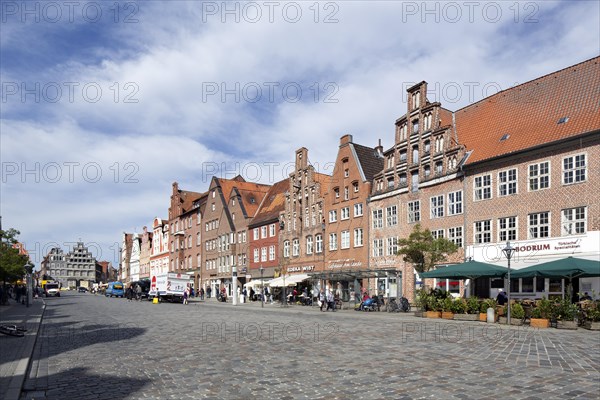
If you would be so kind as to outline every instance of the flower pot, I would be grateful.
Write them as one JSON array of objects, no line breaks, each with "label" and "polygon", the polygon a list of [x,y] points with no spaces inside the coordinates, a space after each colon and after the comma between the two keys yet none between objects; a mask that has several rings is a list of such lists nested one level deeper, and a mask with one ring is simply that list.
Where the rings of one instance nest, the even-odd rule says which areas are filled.
[{"label": "flower pot", "polygon": [[487,313],[479,313],[479,321],[484,322],[488,321],[487,320]]},{"label": "flower pot", "polygon": [[441,318],[441,313],[437,311],[427,311],[426,314],[426,318]]},{"label": "flower pot", "polygon": [[585,321],[584,326],[585,329],[592,330],[600,330],[600,322],[589,321]]},{"label": "flower pot", "polygon": [[544,329],[549,327],[549,319],[545,319],[531,318],[530,321],[530,326],[533,328],[537,328]]},{"label": "flower pot", "polygon": [[454,314],[454,320],[471,321],[478,321],[479,319],[479,315],[477,314]]},{"label": "flower pot", "polygon": [[577,322],[573,321],[565,321],[560,320],[556,322],[558,323],[557,324],[556,328],[559,329],[565,329],[574,330],[578,329],[578,327]]},{"label": "flower pot", "polygon": [[454,319],[454,313],[450,312],[442,312],[441,318],[443,319],[447,319],[451,320]]}]

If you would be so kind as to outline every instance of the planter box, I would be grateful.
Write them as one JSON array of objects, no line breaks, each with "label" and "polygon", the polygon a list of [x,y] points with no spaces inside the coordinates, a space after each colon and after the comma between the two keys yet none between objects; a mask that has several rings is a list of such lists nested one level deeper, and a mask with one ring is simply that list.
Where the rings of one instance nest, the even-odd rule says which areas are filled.
[{"label": "planter box", "polygon": [[424,314],[426,314],[426,318],[441,318],[441,312],[433,311],[428,311]]},{"label": "planter box", "polygon": [[[501,324],[506,324],[508,323],[507,318],[508,317],[500,316],[498,319],[498,323]],[[511,317],[511,323],[513,322]]]},{"label": "planter box", "polygon": [[473,321],[478,321],[479,319],[479,315],[477,314],[454,314],[454,320]]},{"label": "planter box", "polygon": [[600,322],[585,321],[584,328],[590,330],[600,330]]},{"label": "planter box", "polygon": [[442,312],[441,318],[443,319],[447,319],[451,320],[454,319],[454,313],[450,312]]},{"label": "planter box", "polygon": [[[519,326],[523,325],[523,320],[518,318],[513,318],[511,315],[511,326]],[[500,316],[497,321],[501,324],[507,324],[508,322],[508,318],[504,316]]]},{"label": "planter box", "polygon": [[415,317],[424,317],[424,312],[422,311],[417,311],[414,313]]},{"label": "planter box", "polygon": [[534,328],[537,328],[544,329],[549,327],[549,323],[550,323],[549,319],[543,319],[531,318],[530,321],[530,326]]},{"label": "planter box", "polygon": [[577,322],[573,321],[557,321],[557,325],[556,328],[559,329],[565,329],[574,330],[578,329],[578,327]]}]

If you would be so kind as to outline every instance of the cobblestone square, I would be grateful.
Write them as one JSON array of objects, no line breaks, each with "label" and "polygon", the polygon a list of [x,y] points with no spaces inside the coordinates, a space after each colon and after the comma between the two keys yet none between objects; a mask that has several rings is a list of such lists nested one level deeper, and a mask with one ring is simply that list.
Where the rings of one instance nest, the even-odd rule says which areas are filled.
[{"label": "cobblestone square", "polygon": [[522,327],[504,327],[475,322],[428,320],[404,314],[370,313],[347,311],[322,313],[316,308],[297,306],[283,308],[276,305],[244,304],[234,306],[211,301],[182,304],[156,304],[70,293],[62,297],[49,299],[22,399],[109,398],[138,399],[257,398],[306,399],[388,398],[409,399],[438,397],[464,399],[501,397],[519,399],[584,398],[595,399],[600,395],[600,333],[588,331],[535,330]]}]

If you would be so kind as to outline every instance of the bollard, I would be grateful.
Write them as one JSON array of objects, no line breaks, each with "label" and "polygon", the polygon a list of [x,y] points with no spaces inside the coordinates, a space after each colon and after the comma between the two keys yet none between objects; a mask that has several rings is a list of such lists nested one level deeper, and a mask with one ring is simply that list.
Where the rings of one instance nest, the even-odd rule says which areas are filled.
[{"label": "bollard", "polygon": [[495,312],[494,308],[491,308],[491,307],[487,309],[487,322],[490,323],[494,323],[495,321]]}]

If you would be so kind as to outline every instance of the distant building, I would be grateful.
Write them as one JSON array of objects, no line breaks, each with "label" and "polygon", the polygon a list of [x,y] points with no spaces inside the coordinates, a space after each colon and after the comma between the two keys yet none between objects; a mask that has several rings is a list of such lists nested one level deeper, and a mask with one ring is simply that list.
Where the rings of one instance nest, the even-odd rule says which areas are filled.
[{"label": "distant building", "polygon": [[62,287],[75,288],[79,286],[89,286],[97,281],[96,268],[96,260],[88,249],[82,242],[78,242],[69,253],[64,253],[62,249],[58,248],[52,248],[42,262],[42,273],[50,276],[60,283]]}]

